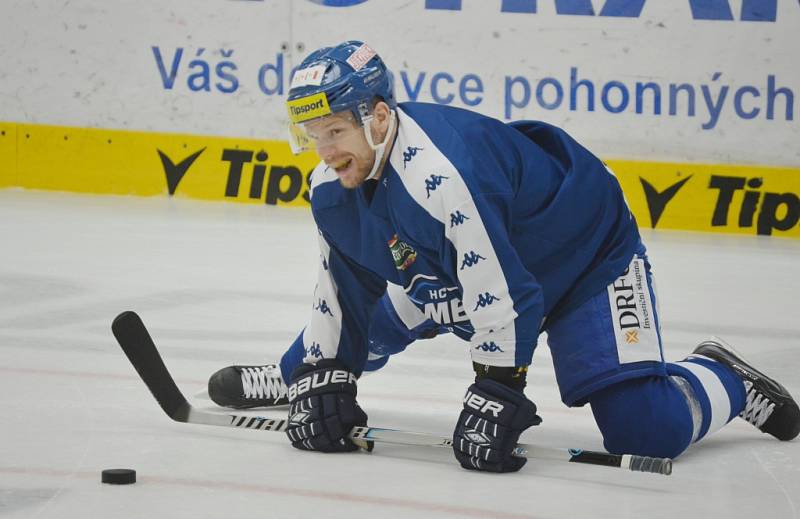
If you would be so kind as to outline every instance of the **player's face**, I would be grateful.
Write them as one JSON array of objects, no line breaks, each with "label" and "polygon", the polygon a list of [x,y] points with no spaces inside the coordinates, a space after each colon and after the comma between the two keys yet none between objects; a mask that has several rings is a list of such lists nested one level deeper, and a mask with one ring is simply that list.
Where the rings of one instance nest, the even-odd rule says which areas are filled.
[{"label": "player's face", "polygon": [[341,112],[307,124],[307,131],[310,137],[315,141],[317,153],[324,162],[337,173],[340,183],[346,188],[350,189],[355,188],[363,183],[371,170],[375,160],[375,151],[371,148],[366,139],[363,127],[355,121],[353,115],[348,112]]}]

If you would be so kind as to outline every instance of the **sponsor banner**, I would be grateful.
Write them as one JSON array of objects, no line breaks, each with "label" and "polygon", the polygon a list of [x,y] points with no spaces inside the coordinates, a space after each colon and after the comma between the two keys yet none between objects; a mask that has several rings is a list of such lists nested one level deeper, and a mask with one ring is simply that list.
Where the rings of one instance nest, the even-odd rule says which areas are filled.
[{"label": "sponsor banner", "polygon": [[607,291],[612,315],[619,360],[621,364],[645,361],[658,361],[662,359],[655,315],[653,311],[644,261],[638,257],[633,259],[623,274],[607,287]]},{"label": "sponsor banner", "polygon": [[[309,206],[309,175],[319,160],[314,153],[293,155],[285,141],[276,141],[63,127],[0,122],[0,186],[103,194],[158,195],[276,205]],[[619,180],[632,211],[641,227],[800,238],[800,168],[647,162],[609,159],[608,164]],[[401,247],[397,251],[398,259],[409,260]]]},{"label": "sponsor banner", "polygon": [[293,155],[285,141],[277,141],[108,130],[25,124],[0,123],[0,186],[106,194],[154,196],[158,195],[276,205],[309,206],[309,176],[319,159],[313,154]]},{"label": "sponsor banner", "polygon": [[753,235],[767,235],[800,238],[800,169],[755,166],[660,163],[611,160],[607,163],[618,178],[639,226],[666,229],[720,232]]},{"label": "sponsor banner", "polygon": [[[795,0],[412,0],[206,0],[115,2],[84,0],[70,3],[5,0],[0,29],[5,41],[0,57],[0,116],[6,120],[57,125],[284,139],[288,117],[285,102],[295,68],[311,50],[353,38],[369,43],[350,60],[358,68],[377,50],[394,73],[398,101],[423,101],[468,108],[503,120],[538,119],[562,127],[599,156],[678,162],[766,164],[800,168],[800,69],[797,58],[800,3]],[[320,80],[319,70],[308,70],[296,78],[297,84],[311,85]]]}]

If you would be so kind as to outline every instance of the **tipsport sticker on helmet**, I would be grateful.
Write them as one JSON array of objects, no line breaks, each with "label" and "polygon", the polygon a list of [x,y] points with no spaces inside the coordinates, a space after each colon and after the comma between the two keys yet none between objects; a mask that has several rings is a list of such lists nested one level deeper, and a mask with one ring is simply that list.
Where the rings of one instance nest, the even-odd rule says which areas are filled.
[{"label": "tipsport sticker on helmet", "polygon": [[299,123],[307,121],[331,114],[331,112],[326,94],[322,92],[320,93],[293,100],[287,101],[287,106],[291,122],[294,123]]},{"label": "tipsport sticker on helmet", "polygon": [[375,51],[366,44],[362,44],[346,61],[355,71],[362,69],[373,57],[377,55],[376,51]]},{"label": "tipsport sticker on helmet", "polygon": [[294,74],[291,81],[290,90],[296,88],[306,86],[317,86],[321,85],[327,66],[325,65],[316,65],[305,69],[297,70]]}]

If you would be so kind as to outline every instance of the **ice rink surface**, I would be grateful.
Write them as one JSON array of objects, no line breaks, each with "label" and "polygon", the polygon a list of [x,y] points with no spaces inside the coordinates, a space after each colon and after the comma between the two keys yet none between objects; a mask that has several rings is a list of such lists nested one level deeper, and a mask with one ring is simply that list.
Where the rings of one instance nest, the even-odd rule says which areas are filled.
[{"label": "ice rink surface", "polygon": [[[156,198],[102,197],[0,189],[0,515],[4,518],[233,518],[408,517],[609,518],[798,518],[800,506],[800,441],[781,443],[738,419],[679,458],[670,477],[553,461],[531,460],[518,474],[494,475],[463,471],[447,449],[379,445],[372,454],[325,455],[295,451],[282,434],[175,423],[162,412],[115,342],[109,324],[121,310],[136,310],[148,325],[166,363],[187,397],[203,390],[209,374],[228,364],[274,362],[292,341],[310,313],[318,253],[311,215],[305,210]],[[657,279],[667,360],[679,360],[707,335],[718,334],[733,343],[753,364],[779,380],[800,398],[800,242],[795,240],[664,232],[644,232]],[[450,434],[472,375],[467,348],[455,338],[442,337],[413,345],[380,372],[361,379],[358,398],[374,426]],[[545,423],[524,433],[522,442],[602,450],[602,444],[588,408],[566,409],[559,399],[547,345],[539,342],[526,394],[537,403]],[[134,468],[139,482],[128,487],[100,484],[102,468]],[[192,400],[207,409],[211,401]],[[283,410],[263,414],[282,418]]]}]

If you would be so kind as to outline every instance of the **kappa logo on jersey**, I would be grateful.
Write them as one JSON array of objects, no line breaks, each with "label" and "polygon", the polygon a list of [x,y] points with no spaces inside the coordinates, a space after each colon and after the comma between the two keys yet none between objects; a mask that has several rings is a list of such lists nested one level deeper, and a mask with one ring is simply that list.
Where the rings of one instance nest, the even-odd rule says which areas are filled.
[{"label": "kappa logo on jersey", "polygon": [[455,213],[450,213],[451,219],[450,226],[451,228],[462,224],[467,220],[471,219],[460,212],[460,211],[456,210]]},{"label": "kappa logo on jersey", "polygon": [[408,244],[399,240],[396,233],[388,243],[395,265],[398,270],[405,270],[416,260],[417,254],[415,250]]},{"label": "kappa logo on jersey", "polygon": [[403,166],[405,170],[406,164],[411,161],[418,151],[422,151],[424,148],[420,147],[416,147],[408,146],[406,151],[402,153],[403,157]]},{"label": "kappa logo on jersey", "polygon": [[464,258],[461,265],[460,270],[471,267],[478,263],[481,260],[485,260],[486,258],[480,255],[473,251],[468,252],[470,253],[464,253]]},{"label": "kappa logo on jersey", "polygon": [[431,174],[429,178],[425,180],[427,198],[430,198],[430,193],[436,190],[438,186],[440,186],[445,179],[449,179],[447,176]]},{"label": "kappa logo on jersey", "polygon": [[312,345],[305,350],[307,356],[312,356],[316,358],[322,358],[323,356],[320,345],[315,342],[312,342]]},{"label": "kappa logo on jersey", "polygon": [[327,314],[331,316],[333,316],[333,315],[325,299],[320,299],[314,307],[315,310],[319,310],[321,314]]},{"label": "kappa logo on jersey", "polygon": [[504,352],[495,342],[491,341],[487,341],[480,344],[475,347],[476,350],[480,350],[489,353]]},{"label": "kappa logo on jersey", "polygon": [[485,294],[479,294],[477,303],[473,311],[478,311],[478,308],[483,308],[490,305],[494,302],[499,300],[499,298],[493,295],[488,292],[483,293]]}]

